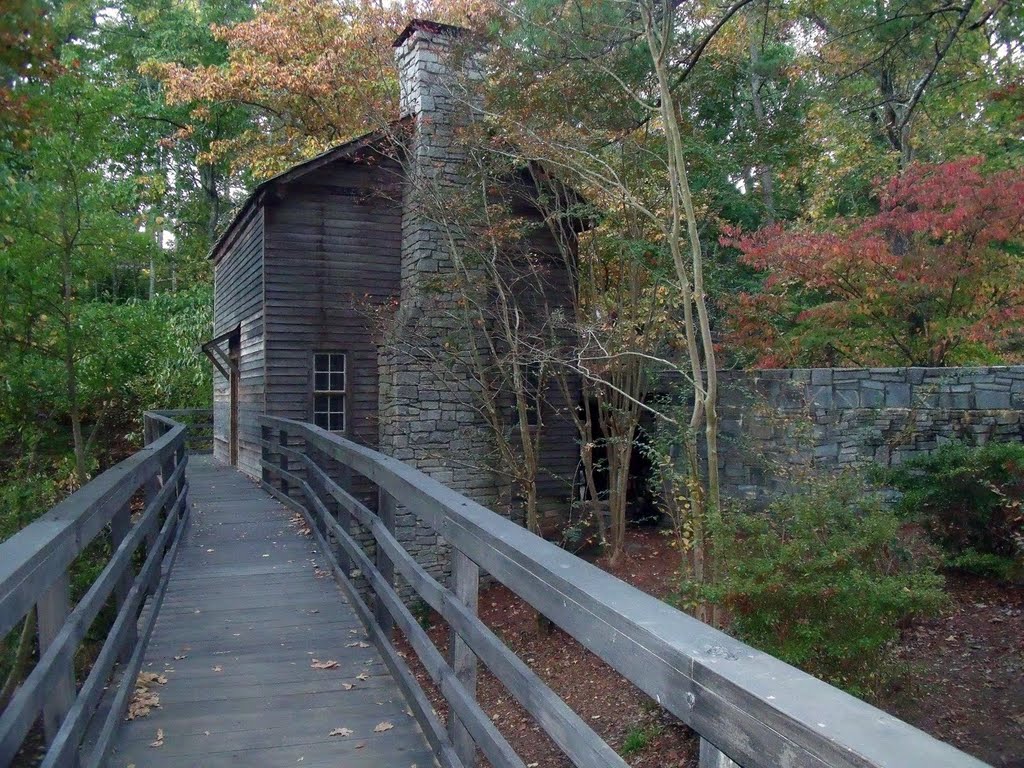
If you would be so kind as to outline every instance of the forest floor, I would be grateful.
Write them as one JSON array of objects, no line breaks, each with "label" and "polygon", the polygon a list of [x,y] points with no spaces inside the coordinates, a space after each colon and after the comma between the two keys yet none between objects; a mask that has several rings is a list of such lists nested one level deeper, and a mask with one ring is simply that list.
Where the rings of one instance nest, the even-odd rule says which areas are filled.
[{"label": "forest floor", "polygon": [[[949,577],[950,606],[941,617],[913,625],[905,633],[895,654],[908,673],[877,706],[999,768],[1024,768],[1024,589],[1001,586],[979,580]],[[539,633],[535,611],[500,584],[481,590],[479,609],[482,620],[632,766],[678,768],[696,766],[697,741],[693,733],[566,634],[556,629],[549,634]],[[571,765],[528,714],[508,694],[494,677],[483,671],[478,682],[478,700],[527,765],[538,768],[567,768]],[[598,566],[648,593],[664,599],[675,591],[678,556],[665,537],[650,527],[630,530],[625,555],[614,568],[600,558]],[[411,664],[438,713],[446,717],[446,706],[417,663]],[[430,636],[443,652],[449,639],[445,625],[434,615]],[[403,656],[414,662],[414,652],[403,646]]]}]

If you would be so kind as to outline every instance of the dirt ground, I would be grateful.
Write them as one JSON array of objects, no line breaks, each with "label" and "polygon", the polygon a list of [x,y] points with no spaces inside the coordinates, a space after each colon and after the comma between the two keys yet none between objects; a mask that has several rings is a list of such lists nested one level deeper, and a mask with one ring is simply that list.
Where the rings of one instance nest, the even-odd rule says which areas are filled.
[{"label": "dirt ground", "polygon": [[[943,740],[949,742],[999,768],[1024,768],[1024,590],[980,581],[950,577],[951,608],[940,618],[909,627],[896,653],[908,670],[907,676],[878,705]],[[504,587],[496,586],[481,591],[479,611],[484,622],[632,766],[678,768],[696,765],[697,740],[690,731],[557,628],[548,635],[539,634],[535,612]],[[484,672],[479,679],[478,696],[482,706],[526,763],[533,768],[561,768],[571,764],[493,677]],[[665,537],[652,528],[630,530],[626,556],[614,569],[599,559],[598,565],[646,592],[662,598],[673,591],[678,558]],[[430,634],[440,649],[447,649],[447,629],[435,615]],[[437,711],[446,716],[444,701],[429,685],[424,685]],[[422,683],[426,683],[425,672],[415,669]],[[402,652],[411,660],[414,654],[405,647]]]},{"label": "dirt ground", "polygon": [[949,576],[947,586],[952,605],[941,617],[915,625],[906,632],[897,653],[909,673],[880,704],[887,711],[999,768],[1024,768],[1024,589],[997,585],[980,579]]}]

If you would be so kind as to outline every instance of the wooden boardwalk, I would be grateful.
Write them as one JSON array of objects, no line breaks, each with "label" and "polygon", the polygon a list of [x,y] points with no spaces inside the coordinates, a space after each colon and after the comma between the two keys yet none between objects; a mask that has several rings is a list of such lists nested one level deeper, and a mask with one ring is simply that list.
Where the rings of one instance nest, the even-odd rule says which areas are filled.
[{"label": "wooden boardwalk", "polygon": [[[205,457],[192,457],[189,468],[192,514],[146,654],[143,671],[165,675],[167,683],[152,685],[161,705],[147,715],[122,724],[109,765],[136,768],[244,766],[248,768],[340,768],[434,766],[430,749],[381,658],[328,573],[311,536],[303,535],[291,512],[270,497],[252,480]],[[336,668],[315,669],[314,661],[337,661]],[[349,729],[350,735],[330,735],[335,729]]]}]

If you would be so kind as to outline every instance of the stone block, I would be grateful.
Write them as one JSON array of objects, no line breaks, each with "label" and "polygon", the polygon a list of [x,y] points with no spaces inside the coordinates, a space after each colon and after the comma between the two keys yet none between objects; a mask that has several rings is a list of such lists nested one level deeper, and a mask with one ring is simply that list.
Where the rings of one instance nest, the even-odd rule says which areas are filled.
[{"label": "stone block", "polygon": [[885,406],[889,408],[910,408],[912,404],[911,395],[911,389],[909,385],[904,383],[892,383],[886,385],[885,392]]},{"label": "stone block", "polygon": [[[861,391],[861,406],[867,408],[876,408],[884,406],[884,392],[883,385],[878,385],[878,387],[867,388]],[[874,382],[865,382],[868,384],[874,384]]]},{"label": "stone block", "polygon": [[845,408],[850,409],[861,407],[861,393],[857,388],[851,387],[837,387],[834,392],[834,406],[838,408]]},{"label": "stone block", "polygon": [[820,387],[812,387],[811,394],[811,403],[814,407],[826,409],[833,407],[833,394],[831,386],[822,386]]},{"label": "stone block", "polygon": [[833,380],[833,369],[817,368],[810,371],[810,380],[812,385],[821,386],[831,385]]},{"label": "stone block", "polygon": [[975,392],[975,403],[977,408],[982,409],[1009,409],[1011,406],[1011,395],[1009,391],[1000,391],[992,389],[986,389],[978,388]]}]

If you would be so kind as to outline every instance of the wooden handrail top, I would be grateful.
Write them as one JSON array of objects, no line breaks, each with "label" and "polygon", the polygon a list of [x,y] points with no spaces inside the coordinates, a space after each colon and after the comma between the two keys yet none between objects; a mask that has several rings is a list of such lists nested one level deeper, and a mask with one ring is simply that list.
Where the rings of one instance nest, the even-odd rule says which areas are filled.
[{"label": "wooden handrail top", "polygon": [[683,613],[573,555],[399,461],[302,421],[263,416],[259,423],[305,443],[374,482],[466,556],[504,584],[728,756],[746,768],[784,766],[834,766],[922,768],[984,766],[982,762],[892,716],[832,686]]},{"label": "wooden handrail top", "polygon": [[102,473],[33,522],[0,544],[0,637],[4,636],[29,610],[42,592],[59,578],[75,558],[109,522],[120,506],[128,502],[143,482],[156,474],[165,460],[174,453],[186,426],[160,416],[171,428],[151,444]]}]

